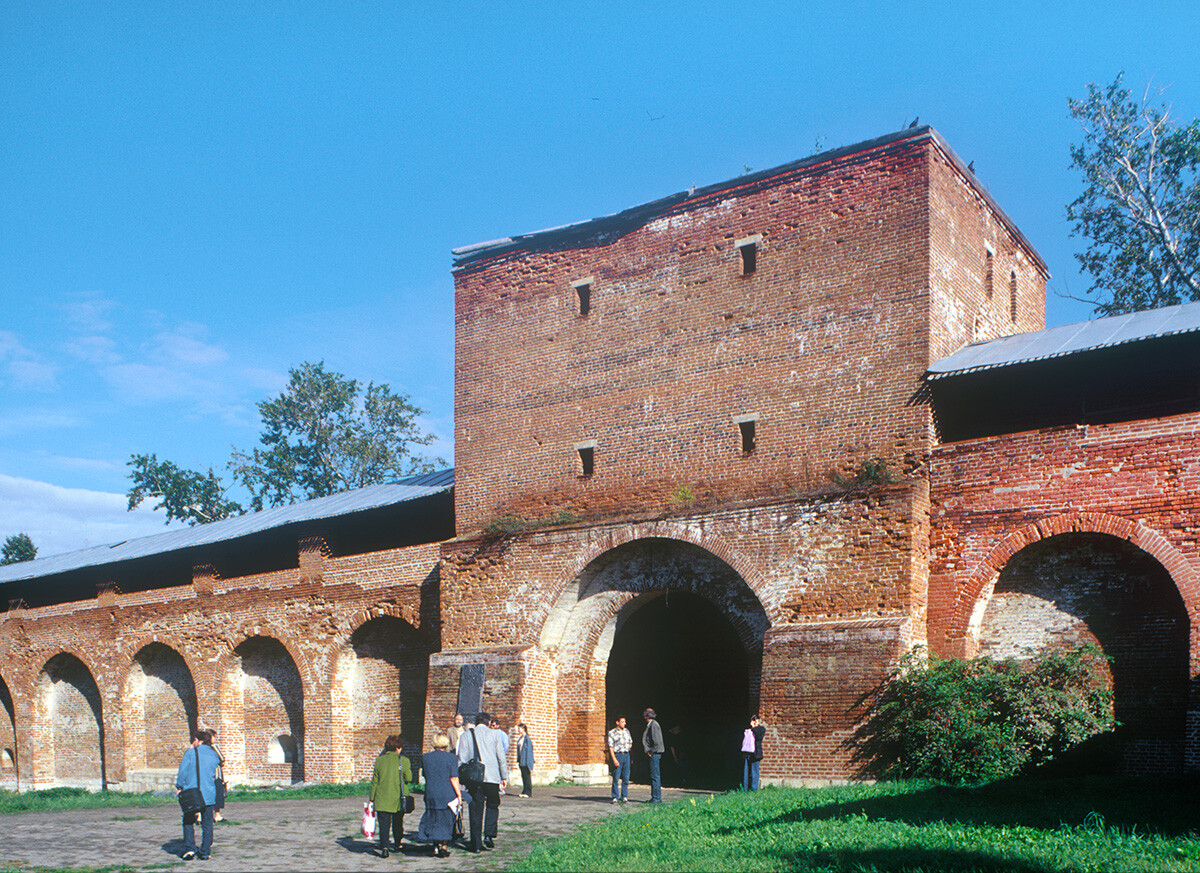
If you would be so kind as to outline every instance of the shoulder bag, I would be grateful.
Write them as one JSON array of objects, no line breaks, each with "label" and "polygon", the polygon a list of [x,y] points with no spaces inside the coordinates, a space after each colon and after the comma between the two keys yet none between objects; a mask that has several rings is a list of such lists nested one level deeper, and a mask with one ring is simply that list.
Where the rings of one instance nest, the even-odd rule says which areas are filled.
[{"label": "shoulder bag", "polygon": [[410,793],[406,792],[406,787],[404,773],[404,760],[403,756],[398,755],[399,778],[401,799],[400,814],[412,813],[415,808],[415,803],[414,799]]},{"label": "shoulder bag", "polygon": [[178,801],[184,816],[204,810],[205,804],[200,785],[199,748],[192,748],[195,753],[196,773],[197,782],[195,787],[188,788],[181,790],[178,796]]},{"label": "shoulder bag", "polygon": [[462,781],[470,783],[483,783],[485,775],[485,767],[480,755],[474,727],[470,729],[474,752],[472,760],[462,763],[459,768],[459,776]]}]

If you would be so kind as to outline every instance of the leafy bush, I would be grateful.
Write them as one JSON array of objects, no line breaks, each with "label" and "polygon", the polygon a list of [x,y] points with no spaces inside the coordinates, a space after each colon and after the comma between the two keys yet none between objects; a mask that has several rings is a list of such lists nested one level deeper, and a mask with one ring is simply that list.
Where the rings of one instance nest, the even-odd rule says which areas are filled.
[{"label": "leafy bush", "polygon": [[1100,666],[1106,657],[1093,646],[1084,646],[1069,650],[1045,650],[1030,661],[940,658],[919,647],[906,655],[884,684],[867,696],[868,716],[851,741],[855,759],[865,774],[885,778],[928,778],[954,783],[977,783],[1003,778],[1033,769],[1083,740],[1113,727],[1111,694]]}]

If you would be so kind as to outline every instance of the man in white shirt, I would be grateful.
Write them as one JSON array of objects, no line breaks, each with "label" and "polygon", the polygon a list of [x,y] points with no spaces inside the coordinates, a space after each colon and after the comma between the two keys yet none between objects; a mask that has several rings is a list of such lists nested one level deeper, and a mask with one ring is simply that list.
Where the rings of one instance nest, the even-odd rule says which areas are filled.
[{"label": "man in white shirt", "polygon": [[614,723],[614,728],[608,731],[606,742],[612,773],[612,804],[626,803],[627,799],[630,773],[630,752],[632,745],[632,737],[626,726],[625,716],[619,716]]}]

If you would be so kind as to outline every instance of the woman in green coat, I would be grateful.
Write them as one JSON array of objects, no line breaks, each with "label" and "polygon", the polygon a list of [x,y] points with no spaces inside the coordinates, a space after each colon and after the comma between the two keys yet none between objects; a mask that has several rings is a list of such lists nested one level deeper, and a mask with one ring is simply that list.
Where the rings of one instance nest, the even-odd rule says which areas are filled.
[{"label": "woman in green coat", "polygon": [[387,858],[389,854],[389,836],[394,833],[395,851],[401,851],[403,830],[403,813],[405,786],[412,781],[411,765],[407,757],[399,755],[398,750],[401,746],[400,736],[391,735],[385,741],[383,750],[375,762],[369,798],[374,805],[378,824],[379,851],[382,858]]}]

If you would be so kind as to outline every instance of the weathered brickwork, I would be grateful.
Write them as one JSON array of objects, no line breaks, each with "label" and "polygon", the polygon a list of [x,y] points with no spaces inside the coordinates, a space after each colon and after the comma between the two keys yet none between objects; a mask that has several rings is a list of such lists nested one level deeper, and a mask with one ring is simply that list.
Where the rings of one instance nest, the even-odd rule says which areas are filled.
[{"label": "weathered brickwork", "polygon": [[[436,644],[436,630],[422,625],[422,605],[437,582],[438,545],[431,544],[339,558],[317,552],[299,561],[296,568],[232,579],[218,579],[207,565],[199,568],[193,585],[123,594],[110,589],[91,601],[11,610],[4,616],[0,676],[11,698],[15,738],[5,741],[0,718],[0,741],[14,749],[22,787],[46,787],[56,784],[139,788],[171,781],[189,729],[198,724],[216,729],[230,780],[254,782],[362,779],[387,734],[404,732],[414,754],[420,748],[426,659]],[[388,702],[379,709],[361,685],[389,683]],[[386,647],[388,667],[380,669],[371,653]]]},{"label": "weathered brickwork", "polygon": [[[655,706],[696,778],[723,785],[747,715],[758,710],[768,726],[764,780],[782,782],[846,778],[856,770],[847,742],[861,718],[860,701],[914,644],[950,654],[1024,655],[1041,648],[1093,641],[1110,657],[1117,713],[1130,737],[1122,765],[1142,772],[1200,765],[1199,415],[1024,432],[938,446],[923,375],[930,364],[970,342],[1043,327],[1046,265],[935,132],[922,127],[636,208],[611,218],[458,251],[455,273],[456,437],[452,539],[448,501],[435,543],[337,550],[338,537],[309,530],[280,546],[279,533],[262,540],[265,557],[218,546],[189,555],[190,574],[114,565],[92,598],[77,577],[62,584],[75,595],[11,607],[0,620],[0,784],[29,788],[65,784],[141,789],[170,782],[188,729],[214,727],[233,782],[365,779],[386,734],[400,733],[414,759],[457,710],[464,672],[483,672],[483,705],[513,734],[526,722],[536,749],[535,779],[605,780],[604,733],[619,713],[640,740],[642,707]],[[341,543],[373,542],[390,534],[378,518],[368,533],[340,528]]]},{"label": "weathered brickwork", "polygon": [[[603,778],[603,732],[611,715],[609,658],[627,620],[657,594],[687,591],[718,605],[740,638],[750,676],[738,719],[761,707],[781,743],[763,765],[769,778],[830,776],[849,772],[842,743],[855,720],[846,703],[882,678],[904,648],[924,640],[928,605],[929,489],[924,470],[934,443],[929,410],[916,396],[926,367],[967,341],[1042,327],[1045,267],[1026,242],[935,135],[922,133],[883,141],[649,206],[636,216],[468,251],[456,268],[456,521],[461,539],[445,547],[442,598],[444,653],[514,644],[538,653],[557,670],[557,755],[564,776]],[[830,492],[831,470],[846,481],[878,459],[877,478],[844,495]],[[548,521],[560,526],[504,538],[503,530]],[[620,697],[635,730],[641,706]],[[813,664],[838,665],[822,679],[813,679]],[[836,657],[821,633],[836,626]]]},{"label": "weathered brickwork", "polygon": [[[460,532],[473,531],[500,515],[549,516],[566,510],[587,518],[670,509],[685,494],[713,502],[803,491],[826,482],[826,473],[878,455],[895,467],[916,463],[928,452],[928,410],[908,403],[930,358],[929,331],[934,312],[931,303],[930,170],[936,148],[920,139],[848,155],[686,201],[616,238],[543,251],[535,245],[476,258],[456,273],[456,515]],[[759,237],[756,270],[745,275],[737,242]],[[742,452],[737,418],[755,415],[755,451]],[[582,477],[577,446],[593,441],[594,475]],[[573,282],[589,279],[591,311],[582,316]],[[957,231],[983,252],[982,232],[975,226]],[[956,204],[958,212],[980,211],[981,201]],[[951,276],[940,284],[954,287],[961,277]]]},{"label": "weathered brickwork", "polygon": [[1200,472],[1200,415],[1187,414],[1146,421],[1058,428],[965,441],[937,448],[931,464],[933,547],[930,582],[930,646],[947,653],[969,654],[979,651],[1001,654],[1078,640],[1096,642],[1112,658],[1117,708],[1131,731],[1143,734],[1130,752],[1129,769],[1174,769],[1180,761],[1196,767],[1197,677],[1200,672],[1198,617],[1200,582],[1196,575]]}]

